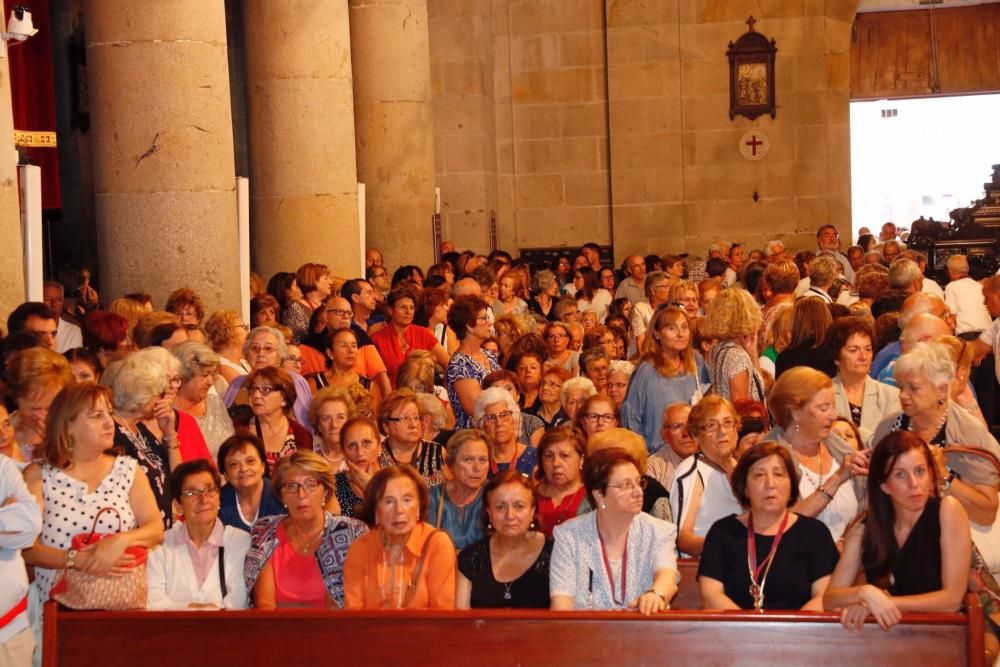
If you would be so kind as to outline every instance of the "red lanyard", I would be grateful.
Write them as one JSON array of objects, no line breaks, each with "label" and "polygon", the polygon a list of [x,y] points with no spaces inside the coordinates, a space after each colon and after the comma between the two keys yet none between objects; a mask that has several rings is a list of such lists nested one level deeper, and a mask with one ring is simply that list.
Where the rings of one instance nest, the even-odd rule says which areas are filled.
[{"label": "red lanyard", "polygon": [[[751,581],[751,594],[754,598],[755,609],[762,610],[763,602],[763,589],[767,575],[787,525],[789,513],[786,511],[779,526],[777,534],[765,559],[758,564],[756,555],[755,536],[753,525],[752,512],[748,513],[747,524],[747,555]],[[766,564],[767,570],[764,574],[764,580],[758,585],[758,578]]]},{"label": "red lanyard", "polygon": [[625,540],[625,546],[622,557],[621,580],[621,600],[619,601],[615,596],[615,589],[613,576],[607,555],[603,539],[598,529],[598,534],[601,547],[603,562],[606,574],[608,578],[613,604],[624,607],[626,598],[627,578],[627,546],[628,533],[626,533]]}]

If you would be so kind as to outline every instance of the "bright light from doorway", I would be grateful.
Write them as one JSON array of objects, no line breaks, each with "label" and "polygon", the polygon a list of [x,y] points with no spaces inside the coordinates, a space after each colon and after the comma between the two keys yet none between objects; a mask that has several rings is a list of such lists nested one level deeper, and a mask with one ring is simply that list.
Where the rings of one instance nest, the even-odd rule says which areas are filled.
[{"label": "bright light from doorway", "polygon": [[983,184],[992,174],[992,165],[1000,162],[1000,94],[851,103],[852,200],[853,240],[861,226],[866,226],[877,236],[883,222],[892,221],[904,229],[920,217],[948,220],[950,210],[966,206],[984,195]]}]

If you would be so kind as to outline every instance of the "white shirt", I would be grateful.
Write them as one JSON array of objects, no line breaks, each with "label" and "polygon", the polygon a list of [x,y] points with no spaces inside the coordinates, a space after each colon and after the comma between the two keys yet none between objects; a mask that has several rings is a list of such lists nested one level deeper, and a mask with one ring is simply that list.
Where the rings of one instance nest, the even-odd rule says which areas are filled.
[{"label": "white shirt", "polygon": [[[0,616],[4,615],[22,600],[28,592],[29,586],[24,562],[20,550],[33,545],[42,528],[41,509],[29,491],[16,464],[8,456],[0,455],[0,499],[13,498],[13,502],[0,508],[0,596]],[[0,645],[29,626],[28,613],[26,609],[0,629]]]},{"label": "white shirt", "polygon": [[243,567],[246,553],[250,545],[250,534],[232,526],[224,526],[222,542],[224,553],[223,569],[228,593],[223,600],[216,553],[211,573],[199,587],[188,549],[188,535],[184,522],[177,522],[165,533],[163,545],[149,551],[147,561],[148,597],[147,610],[182,610],[188,608],[189,603],[211,604],[228,609],[247,609],[247,592],[243,575]]},{"label": "white shirt", "polygon": [[716,521],[732,514],[740,514],[743,510],[733,494],[729,480],[726,475],[700,457],[691,456],[686,458],[678,465],[670,491],[670,501],[672,513],[679,528],[684,525],[692,505],[691,500],[695,484],[700,478],[703,488],[693,526],[694,535],[704,537]]},{"label": "white shirt", "polygon": [[68,350],[83,346],[82,337],[82,333],[80,327],[72,323],[66,321],[60,318],[57,322],[57,329],[55,338],[56,342],[56,350],[59,354],[63,354]]},{"label": "white shirt", "polygon": [[951,282],[944,289],[944,300],[946,304],[956,317],[956,333],[960,334],[969,332],[982,331],[990,328],[992,322],[985,304],[982,284],[967,276]]},{"label": "white shirt", "polygon": [[937,282],[930,278],[924,277],[922,284],[921,292],[927,294],[935,296],[944,299],[945,292]]},{"label": "white shirt", "polygon": [[998,318],[991,323],[990,327],[982,331],[978,339],[992,346],[995,359],[995,371],[998,382],[1000,382],[1000,318]]}]

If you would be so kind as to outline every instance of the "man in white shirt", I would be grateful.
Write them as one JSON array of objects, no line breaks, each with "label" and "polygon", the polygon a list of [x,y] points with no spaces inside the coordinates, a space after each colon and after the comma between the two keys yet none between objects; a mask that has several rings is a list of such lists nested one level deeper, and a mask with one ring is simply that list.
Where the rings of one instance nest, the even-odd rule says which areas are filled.
[{"label": "man in white shirt", "polygon": [[976,346],[977,360],[992,352],[995,358],[995,371],[998,383],[1000,380],[1000,274],[987,278],[982,285],[982,290],[984,301],[989,313],[994,319],[990,326],[982,332],[977,340],[972,343]]},{"label": "man in white shirt", "polygon": [[957,320],[956,335],[979,333],[989,328],[993,322],[985,303],[983,285],[969,277],[969,267],[966,255],[954,254],[947,261],[946,268],[950,281],[944,291],[945,302],[955,315]]},{"label": "man in white shirt", "polygon": [[6,623],[0,628],[0,663],[7,665],[30,665],[35,642],[29,621],[27,609],[28,577],[20,550],[31,547],[40,533],[42,526],[42,516],[40,508],[24,482],[20,471],[14,461],[0,454],[0,561],[0,618],[6,619]]},{"label": "man in white shirt", "polygon": [[839,233],[835,226],[827,224],[820,227],[817,231],[817,255],[825,251],[833,253],[834,257],[843,267],[843,275],[848,281],[853,283],[854,279],[854,271],[847,257],[840,252],[840,240]]},{"label": "man in white shirt", "polygon": [[50,307],[56,316],[57,328],[55,339],[57,352],[61,354],[68,350],[83,346],[81,328],[75,324],[70,322],[63,318],[64,307],[64,289],[61,283],[50,281],[46,281],[43,286],[43,302]]}]

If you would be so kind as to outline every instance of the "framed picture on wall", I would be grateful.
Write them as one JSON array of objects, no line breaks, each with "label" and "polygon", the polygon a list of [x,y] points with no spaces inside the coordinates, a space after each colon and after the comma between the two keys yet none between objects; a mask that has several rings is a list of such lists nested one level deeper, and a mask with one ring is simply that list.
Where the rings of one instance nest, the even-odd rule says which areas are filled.
[{"label": "framed picture on wall", "polygon": [[752,120],[764,114],[770,114],[771,118],[776,118],[775,85],[774,75],[776,47],[774,38],[769,41],[765,36],[754,29],[755,20],[752,16],[746,21],[750,29],[735,42],[730,42],[727,52],[730,70],[730,120],[734,119],[737,114]]}]

